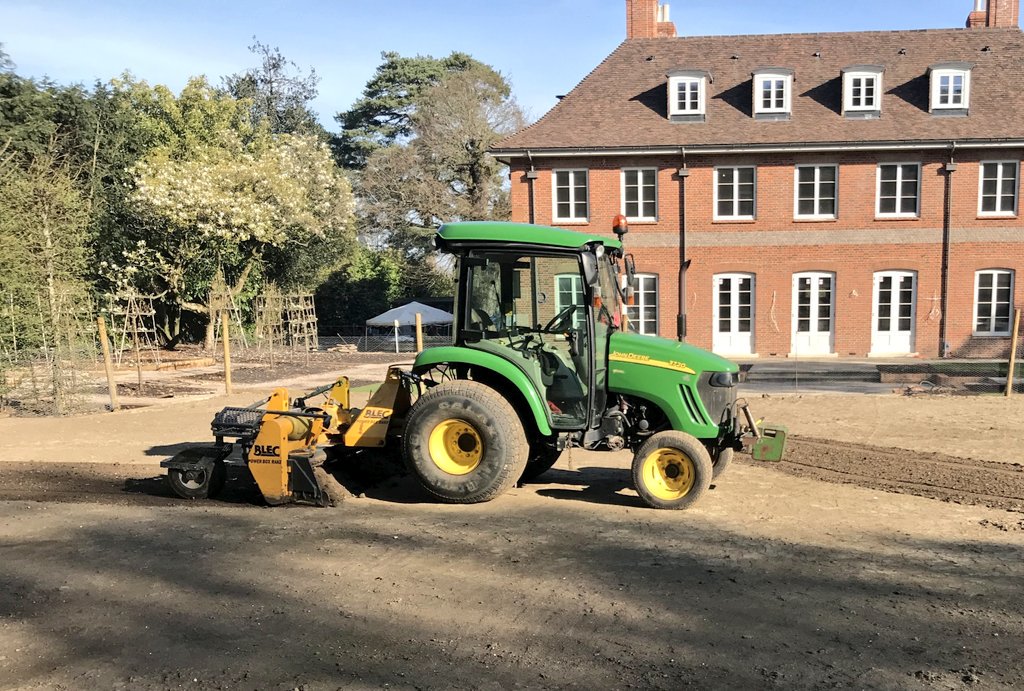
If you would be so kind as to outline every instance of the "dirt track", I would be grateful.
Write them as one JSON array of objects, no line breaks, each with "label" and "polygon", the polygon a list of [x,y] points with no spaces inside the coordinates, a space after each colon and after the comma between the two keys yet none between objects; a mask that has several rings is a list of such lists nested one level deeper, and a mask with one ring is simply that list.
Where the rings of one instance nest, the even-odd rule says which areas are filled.
[{"label": "dirt track", "polygon": [[[249,485],[238,481],[221,501],[188,503],[169,496],[156,463],[160,457],[207,434],[210,410],[250,395],[56,421],[0,420],[0,434],[10,441],[0,473],[0,688],[252,689],[417,688],[1020,688],[1024,679],[1023,525],[1020,458],[1006,457],[1015,428],[975,417],[961,402],[815,398],[759,401],[756,412],[800,429],[787,462],[775,465],[738,462],[695,509],[682,513],[647,510],[629,486],[628,454],[568,454],[538,482],[481,506],[446,506],[429,503],[408,479],[384,483],[334,509],[264,508]],[[930,429],[936,415],[994,429],[970,442],[975,461],[856,445],[855,440],[885,438],[888,423],[903,430],[902,442],[917,449],[935,439]],[[814,441],[836,426],[824,414],[818,430],[803,411],[838,410],[855,402],[873,414],[845,415],[841,445]]]},{"label": "dirt track", "polygon": [[786,460],[772,466],[780,471],[801,477],[929,498],[949,502],[978,505],[1013,511],[1024,511],[1024,467],[1019,463],[1005,463],[958,458],[941,454],[917,452],[818,439],[790,438]]},{"label": "dirt track", "polygon": [[[791,437],[788,442],[786,460],[776,464],[759,463],[743,455],[738,456],[738,462],[805,478],[903,494],[909,494],[952,503],[976,505],[1024,513],[1024,465],[958,458],[935,453],[925,453],[809,438]],[[138,473],[138,466],[95,463],[85,465],[24,463],[0,463],[0,500],[113,503],[119,505],[162,505],[165,499],[173,499],[157,467],[150,476]],[[259,496],[243,473],[236,471],[237,478],[228,486],[232,489],[223,500],[230,503],[259,504]],[[357,478],[350,491],[360,494],[366,487]],[[344,483],[351,479],[338,475]]]}]

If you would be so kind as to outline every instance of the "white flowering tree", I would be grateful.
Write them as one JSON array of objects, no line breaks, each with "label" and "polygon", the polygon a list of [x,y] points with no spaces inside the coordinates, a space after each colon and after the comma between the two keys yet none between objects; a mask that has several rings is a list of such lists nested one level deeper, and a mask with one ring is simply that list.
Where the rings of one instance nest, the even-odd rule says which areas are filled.
[{"label": "white flowering tree", "polygon": [[[221,268],[238,291],[256,268],[260,269],[265,252],[271,248],[301,247],[317,241],[352,244],[352,190],[325,145],[308,135],[272,135],[264,131],[248,131],[240,117],[246,105],[199,83],[190,84],[191,91],[185,104],[187,89],[171,108],[164,108],[165,121],[177,131],[167,144],[156,148],[132,169],[135,187],[130,197],[141,225],[140,238],[123,253],[124,265],[108,268],[108,273],[132,274],[135,282],[144,274],[150,284],[165,291],[165,300],[179,315],[167,323],[168,338],[173,338],[180,327],[180,310],[207,314],[206,297],[215,274]],[[210,123],[219,124],[220,131],[210,132]]]}]

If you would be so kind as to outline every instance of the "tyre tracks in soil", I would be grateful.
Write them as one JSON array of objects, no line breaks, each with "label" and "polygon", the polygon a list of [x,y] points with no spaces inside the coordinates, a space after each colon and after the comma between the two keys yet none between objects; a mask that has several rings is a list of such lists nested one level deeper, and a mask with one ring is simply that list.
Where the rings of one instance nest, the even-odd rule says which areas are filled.
[{"label": "tyre tracks in soil", "polygon": [[807,437],[789,437],[785,459],[777,463],[766,463],[752,460],[749,456],[738,456],[747,464],[770,468],[786,474],[838,484],[853,485],[892,493],[909,494],[952,503],[977,505],[1024,513],[1024,466],[1020,463],[988,461],[963,458],[930,452],[922,452]]},{"label": "tyre tracks in soil", "polygon": [[[953,503],[976,505],[1024,513],[1024,464],[968,459],[930,452],[922,452],[807,437],[790,437],[787,441],[786,459],[777,463],[755,461],[745,454],[738,454],[736,461],[770,471],[837,484],[852,485],[891,493],[908,494]],[[162,469],[119,464],[96,464],[1,462],[0,467],[0,501],[34,501],[168,506],[181,504],[167,489]],[[238,469],[239,477],[229,484],[222,499],[237,506],[258,504],[260,499],[242,469]]]}]

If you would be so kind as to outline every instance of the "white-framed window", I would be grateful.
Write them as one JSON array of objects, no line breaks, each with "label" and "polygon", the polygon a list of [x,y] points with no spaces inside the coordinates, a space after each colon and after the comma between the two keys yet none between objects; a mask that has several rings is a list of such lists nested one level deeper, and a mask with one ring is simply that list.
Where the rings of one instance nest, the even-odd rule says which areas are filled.
[{"label": "white-framed window", "polygon": [[578,169],[576,170],[554,170],[552,175],[553,185],[553,217],[555,221],[584,222],[588,220],[589,212],[588,169]]},{"label": "white-framed window", "polygon": [[627,305],[627,317],[632,328],[638,333],[654,335],[658,335],[658,276],[654,274],[636,274],[637,282],[632,305]]},{"label": "white-framed window", "polygon": [[950,67],[936,66],[931,69],[930,106],[932,111],[941,110],[968,110],[970,101],[971,70],[965,67]]},{"label": "white-framed window", "polygon": [[694,78],[680,78],[675,83],[673,106],[672,110],[673,114],[700,114],[704,113],[703,100],[703,80]]},{"label": "white-framed window", "polygon": [[793,75],[786,71],[766,71],[753,73],[754,114],[789,114],[791,110]]},{"label": "white-framed window", "polygon": [[917,163],[887,163],[878,165],[876,215],[880,217],[917,217],[919,213],[921,166]]},{"label": "white-framed window", "polygon": [[837,165],[798,165],[795,174],[795,219],[834,219],[837,215],[838,169]]},{"label": "white-framed window", "polygon": [[716,178],[715,191],[715,209],[714,218],[724,220],[749,220],[754,219],[756,206],[756,168],[751,165],[741,167],[720,167],[715,169]]},{"label": "white-framed window", "polygon": [[881,110],[882,90],[882,70],[874,71],[862,69],[844,72],[844,112],[876,112]]},{"label": "white-framed window", "polygon": [[684,70],[672,72],[668,75],[668,116],[703,116],[706,112],[706,91],[709,77],[705,72]]},{"label": "white-framed window", "polygon": [[555,279],[555,315],[559,314],[570,306],[578,306],[573,315],[574,328],[580,328],[585,322],[586,316],[585,299],[582,280],[580,274],[556,274]]},{"label": "white-framed window", "polygon": [[1011,316],[1013,312],[1014,271],[1005,269],[989,269],[975,272],[974,335],[991,336],[1005,336],[1011,334]]},{"label": "white-framed window", "polygon": [[1016,216],[1018,207],[1019,173],[1019,163],[1015,161],[989,161],[981,163],[979,178],[979,215],[1004,216]]},{"label": "white-framed window", "polygon": [[631,221],[655,221],[657,217],[657,168],[623,168],[622,173],[621,184],[622,206],[622,213]]}]

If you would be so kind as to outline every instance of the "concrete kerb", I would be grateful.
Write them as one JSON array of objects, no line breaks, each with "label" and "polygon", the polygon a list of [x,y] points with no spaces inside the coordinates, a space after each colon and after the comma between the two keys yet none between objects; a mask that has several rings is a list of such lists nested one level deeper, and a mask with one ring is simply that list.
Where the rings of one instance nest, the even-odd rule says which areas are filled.
[{"label": "concrete kerb", "polygon": [[762,360],[736,358],[743,372],[741,390],[746,393],[837,393],[888,394],[906,387],[924,383],[931,386],[954,385],[958,380],[983,379],[1005,362],[992,360],[893,358],[837,359],[805,359],[801,358]]}]

